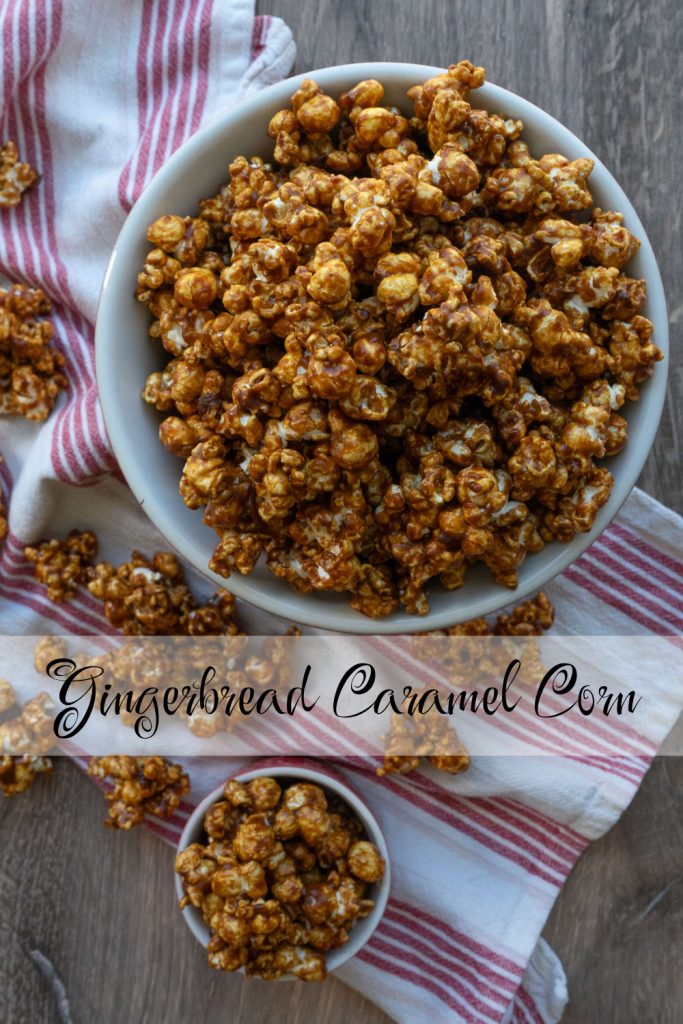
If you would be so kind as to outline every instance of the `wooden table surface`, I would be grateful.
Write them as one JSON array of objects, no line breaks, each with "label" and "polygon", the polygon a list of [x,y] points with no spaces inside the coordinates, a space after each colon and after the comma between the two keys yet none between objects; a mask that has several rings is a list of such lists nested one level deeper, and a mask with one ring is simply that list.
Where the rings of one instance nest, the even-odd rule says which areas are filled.
[{"label": "wooden table surface", "polygon": [[[321,986],[269,985],[211,973],[176,909],[171,888],[172,852],[143,828],[127,835],[104,831],[102,795],[71,763],[60,761],[56,772],[19,799],[0,802],[0,1021],[4,1024],[203,1024],[302,1024],[386,1024],[389,1018],[333,979]],[[683,513],[679,440],[683,433],[683,363],[677,345],[683,311],[683,249],[680,242],[683,127],[681,123],[683,8],[673,0],[545,0],[258,0],[258,11],[283,17],[293,30],[299,49],[296,71],[353,61],[388,59],[442,65],[467,57],[486,66],[491,79],[539,104],[579,135],[613,171],[635,204],[660,260],[668,298],[674,348],[668,401],[657,442],[640,481],[647,491]],[[683,763],[680,758],[659,757],[618,825],[582,856],[550,916],[545,934],[566,965],[571,999],[562,1024],[680,1024],[683,1017]]]}]

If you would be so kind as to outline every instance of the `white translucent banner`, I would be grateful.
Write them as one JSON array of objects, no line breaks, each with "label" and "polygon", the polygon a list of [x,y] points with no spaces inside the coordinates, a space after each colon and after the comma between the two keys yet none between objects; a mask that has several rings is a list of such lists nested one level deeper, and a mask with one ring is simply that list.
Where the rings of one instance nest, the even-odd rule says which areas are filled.
[{"label": "white translucent banner", "polygon": [[453,758],[498,755],[542,755],[587,758],[650,758],[683,707],[682,639],[674,637],[459,637],[415,635],[402,637],[165,637],[113,639],[109,637],[4,637],[0,663],[0,753],[161,754],[168,756],[235,755],[290,755]]}]

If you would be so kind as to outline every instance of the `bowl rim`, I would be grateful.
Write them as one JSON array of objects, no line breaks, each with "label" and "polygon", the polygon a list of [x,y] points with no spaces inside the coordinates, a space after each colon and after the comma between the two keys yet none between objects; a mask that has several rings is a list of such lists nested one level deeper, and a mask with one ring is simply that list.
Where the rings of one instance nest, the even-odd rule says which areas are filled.
[{"label": "bowl rim", "polygon": [[[254,768],[226,775],[225,782],[211,792],[199,803],[188,819],[176,846],[176,855],[196,840],[193,836],[202,829],[204,815],[211,806],[223,798],[224,783],[231,780],[246,782],[258,777],[285,778],[295,781],[311,782],[339,796],[353,811],[361,821],[368,839],[377,846],[385,863],[384,877],[373,886],[372,895],[375,905],[369,915],[356,922],[350,930],[348,941],[342,946],[325,954],[328,972],[337,970],[367,944],[378,926],[386,908],[391,886],[391,864],[387,844],[380,825],[364,800],[353,787],[324,765],[305,767],[295,759],[290,762],[285,758],[278,758],[271,762],[260,759]],[[185,921],[195,938],[206,948],[209,936],[209,931],[198,909],[188,904],[181,912]],[[184,894],[180,876],[174,872],[175,894],[179,901]],[[285,975],[281,980],[297,980],[292,976]],[[245,973],[242,967],[238,973]]]},{"label": "bowl rim", "polygon": [[345,74],[376,78],[406,87],[406,80],[418,82],[446,70],[442,67],[410,63],[377,61],[334,65],[306,72],[279,81],[219,111],[181,145],[149,181],[128,214],[115,243],[104,276],[98,306],[95,333],[95,360],[99,399],[108,436],[126,482],[151,521],[178,554],[209,581],[262,610],[291,621],[293,617],[303,625],[351,634],[398,635],[426,629],[441,628],[491,613],[542,588],[581,556],[616,516],[635,485],[654,442],[666,397],[669,356],[668,318],[662,281],[654,251],[641,221],[626,194],[602,161],[571,131],[546,111],[515,93],[488,81],[476,91],[486,108],[495,108],[552,131],[557,147],[574,159],[584,155],[595,162],[591,180],[610,193],[610,203],[622,212],[629,227],[640,239],[640,255],[647,265],[648,315],[654,325],[656,340],[665,357],[645,385],[648,389],[649,418],[629,450],[630,458],[615,477],[610,497],[598,512],[591,531],[578,534],[567,544],[545,545],[555,552],[536,570],[528,566],[525,577],[513,591],[500,585],[462,602],[456,601],[424,616],[415,616],[399,610],[382,619],[370,619],[357,612],[350,621],[338,622],[338,608],[316,600],[316,594],[298,594],[303,608],[292,609],[289,594],[272,591],[264,583],[233,573],[228,580],[210,571],[205,554],[175,523],[173,513],[148,484],[142,463],[136,459],[123,417],[118,414],[114,391],[102,384],[118,370],[115,283],[122,265],[121,249],[140,240],[149,223],[146,211],[155,197],[197,158],[195,154],[229,131],[232,119],[258,113],[281,94],[283,104],[304,79],[313,77],[324,87],[335,88],[335,78]]}]

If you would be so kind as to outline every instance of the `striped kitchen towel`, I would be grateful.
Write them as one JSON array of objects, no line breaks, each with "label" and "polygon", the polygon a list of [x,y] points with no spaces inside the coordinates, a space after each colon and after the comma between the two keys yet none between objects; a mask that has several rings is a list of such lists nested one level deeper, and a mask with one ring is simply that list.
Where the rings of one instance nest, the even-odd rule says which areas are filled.
[{"label": "striped kitchen towel", "polygon": [[[296,52],[289,30],[278,18],[254,18],[253,0],[120,0],[5,0],[0,4],[2,137],[14,139],[23,158],[41,171],[42,179],[17,209],[0,211],[0,269],[8,279],[42,287],[51,298],[57,339],[66,360],[69,387],[44,425],[0,417],[0,486],[9,511],[10,532],[0,548],[0,630],[5,633],[111,633],[98,605],[87,593],[62,606],[50,605],[21,553],[26,543],[75,528],[96,530],[102,557],[120,562],[134,546],[150,553],[164,546],[123,483],[111,454],[98,405],[93,362],[93,329],[98,295],[107,259],[128,210],[150,177],[190,134],[224,105],[289,73]],[[428,771],[409,777],[377,779],[372,762],[355,756],[353,734],[341,735],[349,756],[333,766],[360,787],[383,825],[392,854],[394,884],[389,909],[371,943],[338,975],[378,1003],[400,1024],[558,1021],[567,997],[562,965],[538,936],[558,891],[585,845],[609,828],[633,796],[657,744],[653,743],[618,761],[589,763],[544,758],[542,773],[530,760],[480,759],[465,777],[447,778]],[[640,492],[634,492],[614,525],[548,590],[558,609],[557,631],[583,633],[680,632],[683,622],[680,587],[683,558],[683,522]],[[192,763],[192,801],[200,799],[237,766],[208,758]],[[280,632],[283,624],[244,606],[241,621],[257,633]],[[186,802],[171,822],[150,824],[163,839],[174,843],[192,806]],[[200,594],[207,587],[193,572],[188,575]]]},{"label": "striped kitchen towel", "polygon": [[[609,719],[566,722],[578,746],[599,728],[602,756],[522,758],[475,758],[466,775],[451,777],[426,769],[408,776],[377,778],[374,759],[358,755],[356,736],[344,723],[315,719],[321,748],[346,749],[348,757],[334,759],[333,770],[361,790],[384,831],[392,856],[392,892],[387,911],[369,944],[336,974],[371,998],[400,1024],[509,1024],[553,1024],[560,1019],[568,994],[562,965],[540,935],[558,893],[582,850],[612,826],[634,795],[656,751],[683,707],[681,688],[672,680],[671,692],[652,709],[660,725],[646,738]],[[683,632],[683,519],[636,489],[614,522],[579,560],[546,588],[557,609],[553,631],[563,635],[679,635]],[[236,771],[244,762],[209,758],[185,762],[192,775],[192,792],[171,821],[147,823],[163,840],[175,845],[194,805]],[[68,612],[76,623],[80,614],[108,629],[98,610],[81,595]],[[33,600],[41,598],[16,550],[14,587],[27,586]],[[409,657],[400,638],[376,640],[386,658]],[[253,629],[267,631],[276,623],[245,607],[244,614]],[[296,732],[301,726],[293,718],[289,732],[294,750],[277,761],[297,767]],[[140,523],[140,512],[131,508],[118,528],[123,535]],[[143,528],[147,548],[159,542],[151,526]],[[34,624],[35,616],[17,609],[17,623]],[[47,607],[46,629],[57,613]],[[415,665],[417,678],[428,669]]]}]

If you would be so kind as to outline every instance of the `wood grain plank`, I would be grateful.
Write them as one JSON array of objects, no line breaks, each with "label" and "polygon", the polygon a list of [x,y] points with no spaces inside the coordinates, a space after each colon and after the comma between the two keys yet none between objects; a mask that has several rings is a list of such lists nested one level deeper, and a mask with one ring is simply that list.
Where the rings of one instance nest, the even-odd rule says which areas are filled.
[{"label": "wood grain plank", "polygon": [[[677,755],[657,757],[632,804],[611,831],[587,849],[564,887],[546,925],[545,936],[561,957],[568,975],[571,1000],[561,1024],[679,1024],[683,1016],[683,975],[681,968],[683,925],[683,759]],[[665,749],[680,751],[683,740],[683,718]]]},{"label": "wood grain plank", "polygon": [[72,1024],[100,1021],[106,1024],[184,1024],[195,1021],[244,1023],[267,1019],[272,1024],[292,1024],[305,1020],[345,1024],[352,1018],[360,1024],[385,1024],[387,1017],[354,992],[333,979],[323,985],[271,984],[212,971],[206,963],[204,952],[188,930],[177,908],[173,884],[173,851],[144,827],[127,834],[106,830],[102,823],[107,809],[100,791],[68,759],[58,758],[55,772],[18,798],[0,801],[0,833],[2,840],[0,919],[0,1020],[5,1024],[66,1024],[58,1015],[54,991],[40,974],[30,954],[37,950],[59,975],[69,1001]]},{"label": "wood grain plank", "polygon": [[[654,448],[640,480],[643,488],[682,512],[683,360],[680,343],[683,320],[680,172],[683,156],[680,96],[683,91],[683,8],[673,0],[457,0],[257,0],[257,12],[282,16],[292,28],[299,48],[296,71],[371,58],[443,65],[466,56],[486,66],[491,80],[521,94],[553,114],[586,141],[618,178],[633,201],[659,257],[670,309],[673,347],[668,403]],[[0,1019],[5,1024],[62,1024],[55,994],[29,954],[37,949],[63,980],[73,1024],[96,1020],[112,1024],[184,1024],[188,1021],[288,1024],[310,1021],[319,1024],[381,1024],[389,1019],[335,980],[322,986],[266,985],[211,973],[174,906],[171,851],[142,828],[127,836],[104,831],[102,796],[71,764],[60,764],[56,773],[19,799],[0,802]],[[683,765],[680,758],[659,758],[620,823],[582,857],[552,912],[545,933],[565,962],[572,1000],[562,1024],[678,1024],[683,1017],[683,987],[679,971],[683,910]]]}]

